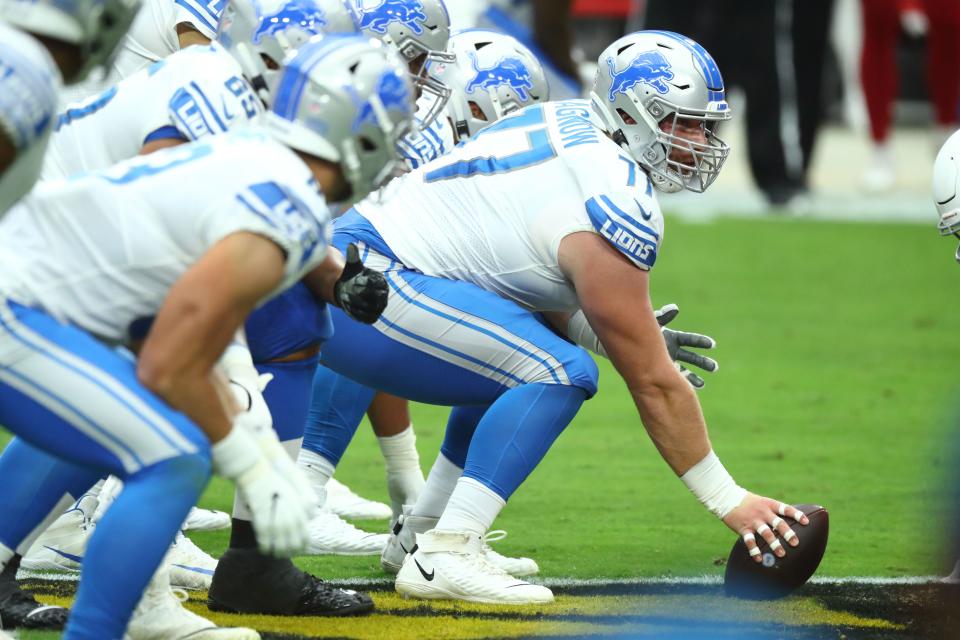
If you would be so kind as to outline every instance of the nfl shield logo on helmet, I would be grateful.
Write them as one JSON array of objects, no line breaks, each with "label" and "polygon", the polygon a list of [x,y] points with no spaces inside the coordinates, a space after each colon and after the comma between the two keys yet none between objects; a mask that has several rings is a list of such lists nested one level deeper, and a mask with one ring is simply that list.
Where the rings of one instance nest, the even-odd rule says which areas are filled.
[{"label": "nfl shield logo on helmet", "polygon": [[528,91],[533,88],[532,77],[531,73],[523,61],[518,58],[507,57],[500,60],[490,68],[480,68],[477,55],[470,53],[473,67],[477,74],[466,87],[466,93],[473,93],[476,88],[486,89],[507,85],[516,90],[521,100],[525,101],[529,99]]},{"label": "nfl shield logo on helmet", "polygon": [[366,9],[358,5],[361,12],[360,30],[368,29],[379,34],[386,34],[388,26],[392,23],[398,22],[410,28],[415,34],[419,35],[423,33],[423,28],[420,23],[427,19],[422,2],[418,0],[383,0],[379,5],[370,9]]},{"label": "nfl shield logo on helmet", "polygon": [[670,90],[665,81],[673,79],[675,75],[669,62],[662,54],[656,51],[647,51],[634,58],[628,67],[622,71],[616,72],[613,58],[606,58],[611,78],[611,86],[608,99],[613,102],[617,93],[624,93],[641,83],[648,85],[660,94],[665,94]]}]

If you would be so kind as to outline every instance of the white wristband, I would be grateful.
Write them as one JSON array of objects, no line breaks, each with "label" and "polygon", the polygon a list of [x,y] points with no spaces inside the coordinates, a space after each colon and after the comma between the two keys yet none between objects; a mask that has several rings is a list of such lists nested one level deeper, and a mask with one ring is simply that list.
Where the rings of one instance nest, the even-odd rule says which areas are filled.
[{"label": "white wristband", "polygon": [[711,450],[707,456],[688,470],[681,478],[688,488],[706,508],[719,518],[723,518],[731,511],[740,505],[747,493],[745,489],[739,486],[725,469],[716,454]]},{"label": "white wristband", "polygon": [[263,455],[261,447],[254,436],[246,429],[234,426],[226,437],[211,446],[213,469],[216,474],[229,479],[236,479],[258,464],[261,460]]},{"label": "white wristband", "polygon": [[567,335],[573,342],[600,356],[607,358],[608,356],[598,337],[590,325],[583,311],[579,310],[568,319]]}]

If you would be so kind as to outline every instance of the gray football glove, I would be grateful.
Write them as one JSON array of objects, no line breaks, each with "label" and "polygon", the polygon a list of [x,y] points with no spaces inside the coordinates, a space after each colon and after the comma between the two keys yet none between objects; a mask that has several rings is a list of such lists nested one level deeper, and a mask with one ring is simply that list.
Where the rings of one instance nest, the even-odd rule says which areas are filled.
[{"label": "gray football glove", "polygon": [[665,327],[679,314],[679,307],[674,304],[668,304],[655,312],[656,317],[659,324],[670,356],[680,371],[692,386],[698,389],[704,386],[705,382],[701,377],[684,367],[681,362],[700,368],[707,372],[712,373],[717,371],[719,367],[718,363],[713,359],[688,350],[683,347],[688,347],[700,349],[711,349],[715,347],[715,340],[705,335],[673,330]]}]

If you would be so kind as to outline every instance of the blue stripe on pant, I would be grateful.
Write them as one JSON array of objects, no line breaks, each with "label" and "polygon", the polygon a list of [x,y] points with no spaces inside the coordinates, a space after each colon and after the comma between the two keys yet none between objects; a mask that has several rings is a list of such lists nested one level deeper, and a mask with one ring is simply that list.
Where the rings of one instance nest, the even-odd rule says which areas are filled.
[{"label": "blue stripe on pant", "polygon": [[[389,258],[370,249],[367,265],[385,271],[390,285],[390,298],[384,315],[373,327],[354,322],[337,309],[333,311],[335,334],[321,350],[321,362],[333,372],[353,381],[353,385],[321,369],[315,379],[314,398],[303,446],[337,462],[369,404],[370,389],[378,389],[416,401],[433,404],[483,408],[470,420],[450,420],[445,446],[452,458],[465,461],[465,474],[480,480],[507,498],[538,462],[584,401],[596,392],[598,371],[589,353],[558,336],[536,316],[514,303],[469,283],[432,277],[405,268]],[[369,236],[337,232],[333,243],[341,248],[348,242],[369,240]]]},{"label": "blue stripe on pant", "polygon": [[64,637],[69,640],[121,638],[135,605],[192,505],[196,502],[210,475],[210,452],[207,438],[184,416],[172,410],[137,381],[135,364],[75,327],[61,324],[45,313],[0,299],[0,423],[33,446],[7,448],[0,466],[0,487],[11,488],[15,482],[31,482],[27,476],[9,477],[2,470],[36,464],[46,470],[46,482],[61,482],[62,492],[47,490],[31,504],[21,504],[18,512],[5,511],[5,518],[22,519],[22,529],[40,522],[56,503],[40,504],[67,491],[86,468],[90,483],[109,472],[125,480],[125,487],[92,536],[85,557],[76,603]]}]

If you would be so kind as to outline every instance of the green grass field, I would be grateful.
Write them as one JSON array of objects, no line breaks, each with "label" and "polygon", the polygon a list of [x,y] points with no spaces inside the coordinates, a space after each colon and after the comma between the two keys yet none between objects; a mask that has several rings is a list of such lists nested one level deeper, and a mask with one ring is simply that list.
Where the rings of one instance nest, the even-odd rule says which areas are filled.
[{"label": "green grass field", "polygon": [[[721,368],[700,394],[714,446],[735,478],[748,489],[795,502],[819,502],[831,511],[831,541],[819,573],[826,576],[894,576],[935,574],[946,567],[940,542],[945,520],[943,485],[951,465],[949,441],[958,383],[960,344],[956,337],[956,288],[959,271],[952,259],[953,244],[938,239],[932,226],[827,223],[770,218],[692,224],[669,218],[664,246],[652,280],[655,305],[677,302],[682,310],[675,327],[712,334]],[[623,383],[608,362],[602,361],[600,393],[586,405],[538,469],[512,499],[495,526],[510,531],[497,550],[537,558],[544,576],[587,578],[718,574],[735,536],[698,505],[657,454],[643,430]],[[385,498],[383,467],[370,429],[363,426],[339,469],[337,477],[367,497]],[[298,564],[326,578],[382,577],[376,558],[300,558]],[[442,438],[446,409],[416,405],[413,413],[423,465],[428,471]],[[228,511],[232,493],[223,481],[213,480],[203,504]],[[226,546],[226,533],[196,535],[194,539],[217,556]]]}]

